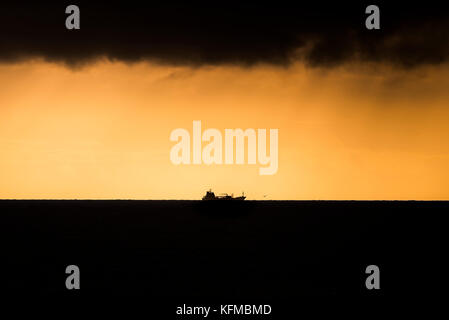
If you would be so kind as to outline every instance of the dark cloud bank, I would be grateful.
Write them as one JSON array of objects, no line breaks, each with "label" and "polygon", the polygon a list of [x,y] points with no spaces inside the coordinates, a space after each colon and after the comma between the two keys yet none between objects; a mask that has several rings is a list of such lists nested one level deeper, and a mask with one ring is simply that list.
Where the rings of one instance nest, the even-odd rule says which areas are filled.
[{"label": "dark cloud bank", "polygon": [[[381,30],[365,30],[365,9],[371,2],[333,2],[329,5],[316,0],[314,5],[308,2],[298,1],[294,4],[283,4],[279,2],[242,2],[238,3],[211,1],[198,4],[161,2],[155,5],[152,1],[131,3],[132,1],[113,2],[73,1],[65,3],[61,1],[53,4],[16,2],[0,3],[0,62],[11,62],[38,57],[75,66],[85,64],[102,57],[127,62],[146,60],[169,64],[198,65],[212,65],[227,64],[250,65],[261,63],[285,65],[296,59],[301,59],[312,66],[334,66],[349,61],[384,62],[407,68],[427,64],[438,64],[449,60],[449,11],[447,5],[427,1],[417,5],[406,1],[373,2],[381,8]],[[81,30],[67,30],[65,26],[65,7],[70,4],[79,5],[81,12]]]}]

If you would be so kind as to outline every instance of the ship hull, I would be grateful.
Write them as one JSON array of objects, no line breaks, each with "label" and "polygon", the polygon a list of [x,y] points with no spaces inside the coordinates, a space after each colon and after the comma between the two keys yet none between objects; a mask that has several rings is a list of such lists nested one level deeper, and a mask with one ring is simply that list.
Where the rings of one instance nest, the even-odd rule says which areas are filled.
[{"label": "ship hull", "polygon": [[242,201],[246,199],[246,197],[242,197],[228,198],[223,198],[218,197],[214,198],[204,198],[201,200],[206,201]]}]

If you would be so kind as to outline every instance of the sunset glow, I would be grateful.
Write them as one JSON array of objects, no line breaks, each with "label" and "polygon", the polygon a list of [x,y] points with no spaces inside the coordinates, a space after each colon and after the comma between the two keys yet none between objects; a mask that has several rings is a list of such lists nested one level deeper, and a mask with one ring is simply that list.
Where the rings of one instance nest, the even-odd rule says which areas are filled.
[{"label": "sunset glow", "polygon": [[[425,67],[408,70],[381,65],[364,65],[350,64],[328,69],[307,67],[299,62],[288,67],[262,65],[243,67],[229,65],[197,68],[146,63],[125,64],[120,62],[98,61],[78,69],[37,60],[0,65],[0,198],[155,199],[199,199],[207,189],[238,194],[245,191],[249,199],[449,199],[449,77],[449,66]],[[258,175],[259,165],[174,165],[170,160],[170,132],[176,128],[191,128],[193,120],[201,120],[204,128],[216,128],[223,131],[227,128],[275,128],[279,130],[279,167],[276,175]]]}]

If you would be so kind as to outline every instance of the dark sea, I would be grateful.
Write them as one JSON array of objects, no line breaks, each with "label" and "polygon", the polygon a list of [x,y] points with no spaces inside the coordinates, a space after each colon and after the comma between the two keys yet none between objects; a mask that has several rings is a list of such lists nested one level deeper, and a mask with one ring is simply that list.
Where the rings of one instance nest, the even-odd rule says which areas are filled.
[{"label": "dark sea", "polygon": [[[0,200],[1,269],[2,275],[0,290],[10,296],[62,296],[81,295],[85,297],[142,297],[157,301],[179,303],[194,301],[217,303],[239,301],[255,303],[296,300],[305,297],[349,298],[392,297],[435,293],[440,280],[446,273],[442,263],[447,252],[445,237],[447,226],[442,218],[449,213],[449,202],[389,201],[137,201],[118,200],[104,201],[95,200],[37,201]],[[77,265],[80,270],[80,290],[67,290],[65,284],[67,276],[65,270],[68,265]],[[380,290],[368,290],[365,285],[366,269],[370,265],[377,265],[380,271]]]}]

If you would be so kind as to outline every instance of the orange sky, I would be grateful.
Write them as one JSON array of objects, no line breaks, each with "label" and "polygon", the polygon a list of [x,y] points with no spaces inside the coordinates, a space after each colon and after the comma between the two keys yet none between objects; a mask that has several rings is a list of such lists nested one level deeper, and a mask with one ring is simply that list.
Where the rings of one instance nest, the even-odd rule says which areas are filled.
[{"label": "orange sky", "polygon": [[[218,192],[239,193],[243,190],[251,199],[296,199],[449,199],[449,65],[404,71],[378,65],[366,66],[349,65],[329,70],[307,68],[298,63],[287,68],[264,66],[245,68],[229,66],[197,68],[160,66],[146,63],[128,65],[116,62],[99,62],[76,70],[40,61],[0,65],[0,198],[72,198],[199,199],[209,187]],[[170,160],[170,150],[175,143],[169,140],[170,132],[177,128],[185,128],[192,132],[192,120],[201,120],[204,129],[215,128],[223,132],[227,128],[275,128],[279,130],[279,168],[275,176],[258,175],[259,165],[173,165]]]}]

